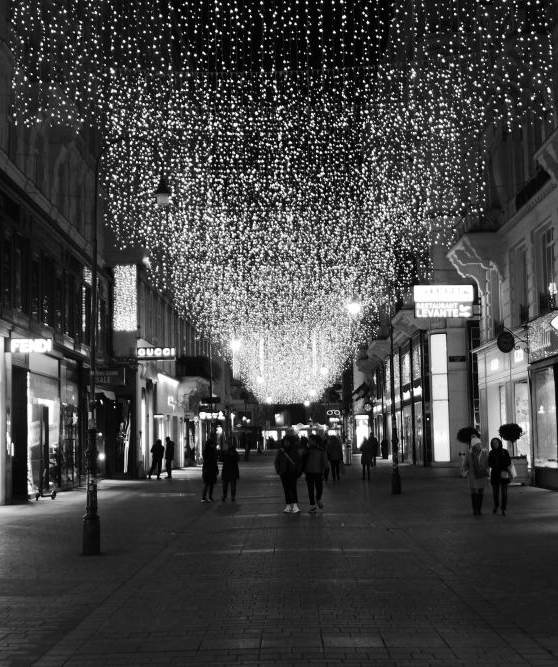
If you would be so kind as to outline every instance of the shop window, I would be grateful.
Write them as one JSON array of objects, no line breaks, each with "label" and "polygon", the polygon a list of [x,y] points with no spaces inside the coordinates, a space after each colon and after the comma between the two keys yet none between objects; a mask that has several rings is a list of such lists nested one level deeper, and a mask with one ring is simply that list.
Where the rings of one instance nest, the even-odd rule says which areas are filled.
[{"label": "shop window", "polygon": [[21,236],[17,236],[15,241],[14,256],[14,305],[15,309],[24,312],[28,312],[29,308],[28,289],[28,269],[29,265],[28,258],[28,241]]},{"label": "shop window", "polygon": [[43,256],[41,262],[42,271],[41,272],[41,283],[42,287],[41,292],[40,317],[41,322],[48,326],[54,327],[55,323],[55,312],[54,305],[55,301],[56,281],[51,278],[56,275],[55,264],[51,258]]},{"label": "shop window", "polygon": [[63,277],[61,273],[57,273],[55,281],[55,291],[54,314],[54,325],[57,331],[62,331],[63,329],[64,297],[63,282]]},{"label": "shop window", "polygon": [[528,321],[529,317],[528,298],[527,252],[525,245],[521,244],[510,251],[509,260],[510,292],[511,310],[511,318],[512,326],[517,326]]},{"label": "shop window", "polygon": [[538,281],[539,291],[539,311],[541,314],[550,311],[554,306],[556,291],[555,262],[554,257],[554,229],[550,226],[542,230],[538,236],[538,256],[540,260],[539,267]]},{"label": "shop window", "polygon": [[74,275],[70,273],[66,273],[64,283],[64,299],[65,303],[64,316],[64,333],[70,337],[75,338],[77,333],[76,320],[76,311],[80,310],[80,305],[81,299],[77,296],[77,304],[76,301],[76,279]]},{"label": "shop window", "polygon": [[555,371],[553,367],[549,367],[533,372],[534,409],[536,428],[536,440],[534,444],[534,457],[536,466],[558,468],[558,453],[556,407],[555,376]]},{"label": "shop window", "polygon": [[531,459],[530,442],[531,438],[530,433],[529,404],[529,397],[528,382],[525,380],[514,383],[514,420],[523,430],[523,435],[516,443],[516,455],[526,455],[530,465]]},{"label": "shop window", "polygon": [[40,270],[39,257],[34,254],[31,264],[31,317],[36,320],[39,320],[40,314],[40,305],[41,301],[40,296]]}]

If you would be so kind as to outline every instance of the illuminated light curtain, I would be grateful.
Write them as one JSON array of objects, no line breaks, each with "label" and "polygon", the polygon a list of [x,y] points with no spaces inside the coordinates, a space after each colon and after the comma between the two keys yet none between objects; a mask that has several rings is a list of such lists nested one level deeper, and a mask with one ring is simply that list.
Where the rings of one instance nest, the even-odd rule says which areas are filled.
[{"label": "illuminated light curtain", "polygon": [[[394,2],[388,13],[383,2],[326,0],[262,3],[257,0],[138,0],[128,3],[112,0],[65,3],[27,0],[13,3],[16,115],[18,122],[97,126],[107,140],[127,136],[109,149],[103,164],[106,219],[123,248],[136,243],[149,249],[153,277],[174,295],[176,306],[203,332],[226,347],[234,333],[244,341],[238,356],[239,374],[261,400],[270,395],[278,401],[304,400],[311,390],[319,395],[339,371],[386,299],[386,284],[400,292],[427,268],[429,244],[450,242],[455,220],[482,215],[485,203],[485,129],[492,124],[514,125],[549,117],[551,110],[551,76],[550,3],[542,0],[410,0]],[[174,195],[166,212],[153,206],[153,192],[163,172]],[[354,323],[342,306],[354,294],[363,302],[363,319]],[[313,340],[319,333],[323,374],[314,374]],[[266,339],[264,373],[259,344]]]}]

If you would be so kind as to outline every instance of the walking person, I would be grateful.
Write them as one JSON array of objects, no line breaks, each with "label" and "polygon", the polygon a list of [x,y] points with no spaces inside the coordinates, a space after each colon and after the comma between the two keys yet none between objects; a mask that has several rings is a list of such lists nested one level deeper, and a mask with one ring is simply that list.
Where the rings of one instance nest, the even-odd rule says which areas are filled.
[{"label": "walking person", "polygon": [[218,475],[218,455],[214,436],[210,436],[207,441],[202,453],[203,464],[202,465],[202,479],[204,484],[201,502],[213,502],[213,491]]},{"label": "walking person", "polygon": [[490,442],[491,451],[488,456],[488,465],[490,468],[490,480],[493,492],[493,513],[497,513],[499,506],[504,517],[506,514],[508,490],[508,486],[511,479],[509,468],[511,465],[511,458],[508,451],[503,446],[502,440],[497,437],[493,437]]},{"label": "walking person", "polygon": [[368,481],[370,479],[370,469],[372,460],[371,451],[371,445],[369,439],[365,438],[362,443],[360,448],[361,454],[362,480],[365,480],[367,474]]},{"label": "walking person", "polygon": [[235,502],[237,486],[237,481],[239,478],[239,454],[236,447],[236,444],[233,439],[227,449],[223,451],[222,458],[223,463],[221,472],[222,486],[222,501],[225,502],[227,498],[229,485],[230,483],[231,501]]},{"label": "walking person", "polygon": [[323,509],[322,497],[323,493],[323,482],[326,471],[329,467],[326,453],[322,447],[319,437],[312,434],[309,438],[308,446],[303,458],[303,470],[305,474],[306,481],[310,506],[309,512],[316,512],[317,508]]},{"label": "walking person", "polygon": [[378,440],[374,434],[371,434],[368,440],[370,447],[370,455],[372,468],[376,466],[376,459],[379,453],[379,444]]},{"label": "walking person", "polygon": [[281,446],[277,452],[274,463],[275,469],[281,480],[284,492],[286,505],[283,512],[296,514],[301,511],[298,505],[297,486],[297,481],[301,471],[301,463],[297,447],[297,438],[292,435],[286,435],[282,442]]},{"label": "walking person", "polygon": [[482,507],[484,491],[486,487],[489,473],[488,462],[488,451],[482,447],[481,439],[474,436],[471,440],[471,447],[465,458],[463,466],[463,472],[467,474],[470,490],[473,513],[476,517],[482,515]]},{"label": "walking person", "polygon": [[154,472],[159,480],[161,472],[163,456],[164,452],[164,448],[160,439],[157,439],[152,447],[150,451],[152,455],[152,461],[150,469],[148,475],[148,479],[150,479]]},{"label": "walking person", "polygon": [[164,454],[166,471],[167,475],[167,479],[172,479],[172,469],[174,457],[175,444],[168,435],[165,440],[165,447]]},{"label": "walking person", "polygon": [[331,469],[332,481],[340,481],[340,468],[343,458],[343,454],[341,442],[338,436],[330,435],[328,441],[326,451],[330,469]]}]

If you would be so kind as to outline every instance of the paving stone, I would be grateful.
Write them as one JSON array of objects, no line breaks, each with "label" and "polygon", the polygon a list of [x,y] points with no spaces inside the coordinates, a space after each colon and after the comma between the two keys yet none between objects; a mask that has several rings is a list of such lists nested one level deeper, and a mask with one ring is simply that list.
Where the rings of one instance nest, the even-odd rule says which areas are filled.
[{"label": "paving stone", "polygon": [[[326,483],[324,512],[288,517],[282,514],[281,488],[273,472],[272,455],[241,463],[240,499],[237,505],[199,505],[200,469],[177,471],[173,482],[160,489],[146,481],[101,481],[99,487],[102,557],[81,557],[81,520],[85,499],[82,491],[59,493],[56,502],[0,507],[0,665],[21,666],[154,665],[329,665],[402,667],[406,665],[558,665],[557,592],[554,588],[558,546],[552,539],[558,512],[558,494],[535,488],[510,488],[510,506],[504,527],[500,517],[483,516],[481,522],[470,516],[465,483],[451,469],[401,467],[403,493],[395,498],[390,491],[391,466],[381,463],[369,484],[361,485],[358,466],[349,466],[340,484]],[[306,510],[302,482],[299,488],[301,504]]]}]

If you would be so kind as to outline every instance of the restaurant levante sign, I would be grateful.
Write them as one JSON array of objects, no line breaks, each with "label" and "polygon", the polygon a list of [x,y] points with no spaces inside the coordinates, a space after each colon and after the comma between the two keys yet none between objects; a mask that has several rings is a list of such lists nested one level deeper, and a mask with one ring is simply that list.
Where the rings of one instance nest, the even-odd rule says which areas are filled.
[{"label": "restaurant levante sign", "polygon": [[435,285],[413,285],[413,293],[415,308],[415,317],[420,318],[471,318],[473,314],[474,290],[473,285],[465,285],[439,284]]}]

